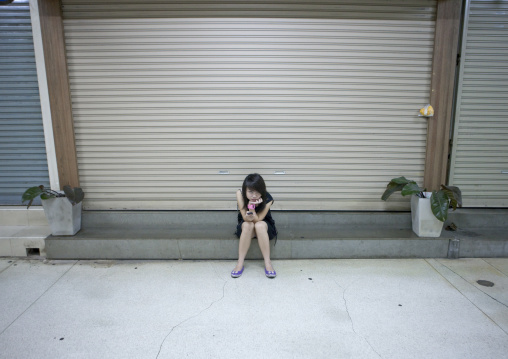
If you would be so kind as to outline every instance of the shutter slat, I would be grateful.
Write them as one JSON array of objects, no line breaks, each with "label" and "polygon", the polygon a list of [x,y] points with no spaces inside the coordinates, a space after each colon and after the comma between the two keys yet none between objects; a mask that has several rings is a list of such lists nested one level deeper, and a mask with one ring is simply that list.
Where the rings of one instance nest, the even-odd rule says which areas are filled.
[{"label": "shutter slat", "polygon": [[[234,193],[248,173],[257,172],[263,175],[279,209],[408,209],[409,201],[395,197],[386,203],[379,199],[390,179],[404,174],[422,182],[425,155],[427,120],[418,116],[419,109],[429,101],[436,1],[423,0],[380,2],[366,1],[281,1],[274,3],[250,1],[215,2],[205,1],[153,1],[141,3],[128,0],[115,1],[115,6],[97,1],[63,0],[63,9],[66,45],[81,185],[87,194],[85,207],[91,209],[127,208],[138,209],[236,209]],[[229,171],[230,175],[220,175],[218,171]],[[124,192],[135,194],[126,198]],[[302,201],[294,199],[296,192]]]},{"label": "shutter slat", "polygon": [[29,4],[29,0],[18,0],[6,6],[0,6],[0,158],[0,205],[21,205],[21,194],[29,187],[43,184],[48,187],[49,181],[46,152],[43,129],[31,25]]},{"label": "shutter slat", "polygon": [[508,207],[508,154],[508,119],[506,115],[508,108],[508,12],[508,1],[485,2],[473,0],[467,10],[468,22],[465,27],[465,41],[463,45],[455,130],[454,134],[450,183],[462,189],[464,207]]}]

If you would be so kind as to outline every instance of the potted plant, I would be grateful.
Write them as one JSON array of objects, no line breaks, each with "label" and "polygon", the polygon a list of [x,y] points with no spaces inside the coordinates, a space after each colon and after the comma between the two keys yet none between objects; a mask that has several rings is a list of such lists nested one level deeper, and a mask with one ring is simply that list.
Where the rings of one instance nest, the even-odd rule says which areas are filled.
[{"label": "potted plant", "polygon": [[412,195],[411,202],[412,224],[413,230],[419,237],[439,237],[441,233],[443,225],[448,216],[448,211],[451,206],[454,211],[457,207],[462,207],[462,196],[459,187],[441,185],[441,189],[437,191],[429,192],[424,189],[419,187],[416,182],[403,177],[393,178],[389,183],[381,199],[386,201],[390,195],[397,191],[401,191],[402,196]]},{"label": "potted plant", "polygon": [[42,200],[42,205],[53,235],[74,235],[80,230],[81,226],[82,201],[84,197],[84,193],[81,188],[66,186],[63,187],[63,193],[51,190],[42,185],[37,187],[32,187],[26,190],[22,196],[22,203],[29,201],[27,209],[29,208],[35,198],[40,197]]}]

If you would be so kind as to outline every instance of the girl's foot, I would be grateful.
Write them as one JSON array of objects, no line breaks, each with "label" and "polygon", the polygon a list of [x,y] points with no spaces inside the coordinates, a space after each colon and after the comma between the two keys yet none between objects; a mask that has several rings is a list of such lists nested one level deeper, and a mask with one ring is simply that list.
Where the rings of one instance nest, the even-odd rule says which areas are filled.
[{"label": "girl's foot", "polygon": [[237,263],[237,264],[233,270],[233,271],[237,272],[241,270],[242,270],[243,266],[244,268],[244,263]]},{"label": "girl's foot", "polygon": [[276,273],[271,263],[271,261],[269,262],[265,262],[265,275],[269,278],[274,278],[276,277]]},{"label": "girl's foot", "polygon": [[237,278],[240,277],[243,273],[244,267],[241,267],[243,268],[239,271],[235,271],[234,269],[231,273],[231,275],[233,278]]},{"label": "girl's foot", "polygon": [[275,278],[277,274],[276,275],[275,269],[274,271],[272,266],[272,270],[268,270],[265,266],[265,273],[266,277],[270,278],[271,279]]}]

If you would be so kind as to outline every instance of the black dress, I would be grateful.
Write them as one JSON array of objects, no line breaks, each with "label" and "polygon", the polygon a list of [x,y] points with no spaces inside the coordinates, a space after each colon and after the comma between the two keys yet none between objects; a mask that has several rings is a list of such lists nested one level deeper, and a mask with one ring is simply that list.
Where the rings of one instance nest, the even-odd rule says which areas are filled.
[{"label": "black dress", "polygon": [[[263,220],[266,224],[267,222],[269,239],[271,240],[275,238],[275,244],[277,240],[277,235],[278,233],[275,224],[275,222],[271,215],[271,211],[270,209]],[[244,221],[241,212],[238,212],[238,222],[235,234],[239,239],[242,231],[242,225]],[[266,197],[266,202],[267,204],[274,200],[272,196],[267,192]]]}]

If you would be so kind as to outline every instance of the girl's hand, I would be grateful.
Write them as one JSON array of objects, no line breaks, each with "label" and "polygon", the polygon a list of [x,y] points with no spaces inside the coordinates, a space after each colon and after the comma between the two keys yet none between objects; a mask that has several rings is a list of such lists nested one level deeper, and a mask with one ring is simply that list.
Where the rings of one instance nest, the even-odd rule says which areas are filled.
[{"label": "girl's hand", "polygon": [[[255,211],[253,208],[249,208],[245,214],[244,219],[247,222],[252,222],[254,221],[256,216]],[[250,207],[254,207],[253,205],[249,204]]]},{"label": "girl's hand", "polygon": [[263,202],[263,200],[264,199],[260,198],[259,199],[254,201],[250,200],[249,203],[250,204],[252,204],[256,206]]}]

